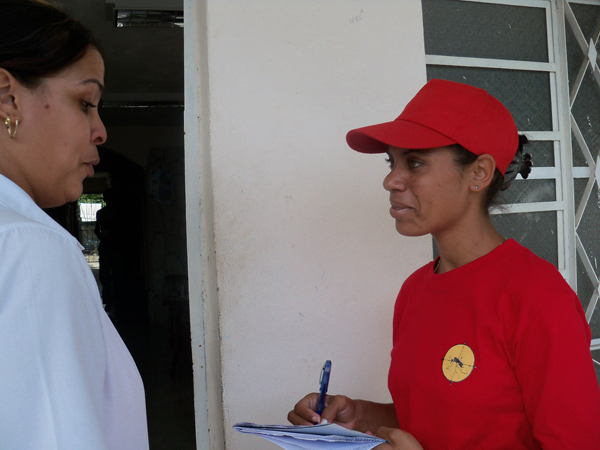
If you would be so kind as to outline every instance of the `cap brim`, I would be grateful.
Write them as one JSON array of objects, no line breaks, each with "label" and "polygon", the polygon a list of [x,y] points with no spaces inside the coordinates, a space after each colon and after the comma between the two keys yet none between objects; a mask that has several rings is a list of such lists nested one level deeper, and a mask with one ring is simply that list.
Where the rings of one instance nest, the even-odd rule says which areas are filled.
[{"label": "cap brim", "polygon": [[352,149],[362,153],[387,153],[389,146],[410,149],[423,149],[439,147],[455,144],[456,142],[448,137],[422,125],[404,120],[398,119],[394,121],[355,129],[348,132],[346,138],[348,144]]}]

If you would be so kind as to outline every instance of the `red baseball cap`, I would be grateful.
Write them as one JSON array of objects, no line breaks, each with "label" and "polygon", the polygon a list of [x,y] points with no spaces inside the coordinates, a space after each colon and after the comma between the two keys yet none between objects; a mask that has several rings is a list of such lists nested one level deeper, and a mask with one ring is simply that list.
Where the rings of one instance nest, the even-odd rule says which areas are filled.
[{"label": "red baseball cap", "polygon": [[389,146],[410,149],[425,149],[458,144],[476,155],[489,154],[495,159],[497,169],[504,175],[507,168],[514,158],[519,144],[518,130],[510,113],[499,101],[484,90],[465,84],[432,78],[407,105],[399,117],[393,121],[351,130],[346,137],[347,143],[352,149],[364,153],[386,153]]}]

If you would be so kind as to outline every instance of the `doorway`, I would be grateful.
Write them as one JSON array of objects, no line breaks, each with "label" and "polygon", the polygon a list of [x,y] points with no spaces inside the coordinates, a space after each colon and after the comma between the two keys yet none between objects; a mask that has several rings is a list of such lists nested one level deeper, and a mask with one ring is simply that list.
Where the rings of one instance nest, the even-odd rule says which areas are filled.
[{"label": "doorway", "polygon": [[[117,26],[117,17],[123,2],[100,0],[59,0],[66,10],[89,27],[100,41],[106,68],[104,93],[99,111],[108,133],[107,144],[99,148],[101,160],[96,176],[85,181],[84,193],[96,198],[103,208],[86,206],[89,217],[82,218],[81,205],[71,205],[63,223],[84,244],[92,271],[96,271],[99,287],[104,292],[103,301],[109,315],[138,365],[146,390],[150,444],[152,450],[175,449],[196,449],[191,358],[189,354],[190,338],[186,325],[185,289],[173,289],[172,278],[187,277],[187,258],[185,234],[185,193],[181,174],[183,170],[183,29],[178,26]],[[110,249],[107,253],[98,251],[101,241],[96,231],[97,215],[103,209],[111,218],[108,223]],[[155,8],[172,7],[173,2],[165,1],[152,2]],[[110,201],[106,202],[107,191],[112,198],[113,213],[109,215]],[[174,294],[179,294],[177,308],[173,307]]]}]

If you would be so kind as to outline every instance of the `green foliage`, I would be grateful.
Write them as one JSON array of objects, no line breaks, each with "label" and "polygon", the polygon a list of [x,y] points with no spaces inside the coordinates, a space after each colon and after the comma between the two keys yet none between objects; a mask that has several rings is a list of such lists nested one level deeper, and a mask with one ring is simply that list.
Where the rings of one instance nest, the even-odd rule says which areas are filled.
[{"label": "green foliage", "polygon": [[104,208],[105,204],[105,203],[103,199],[103,194],[83,194],[79,199],[79,203],[101,203]]}]

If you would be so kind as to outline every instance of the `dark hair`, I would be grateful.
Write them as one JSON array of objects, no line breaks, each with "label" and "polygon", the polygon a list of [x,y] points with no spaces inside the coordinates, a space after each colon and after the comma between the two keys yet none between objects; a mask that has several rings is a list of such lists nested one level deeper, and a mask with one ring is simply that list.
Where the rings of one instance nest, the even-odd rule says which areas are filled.
[{"label": "dark hair", "polygon": [[99,48],[99,43],[87,27],[58,8],[45,0],[0,0],[0,67],[7,70],[22,83],[30,87],[38,86],[42,78],[49,77],[76,62],[84,56],[89,47]]},{"label": "dark hair", "polygon": [[[488,187],[483,205],[484,210],[488,212],[492,206],[498,206],[497,197],[499,192],[508,189],[519,173],[525,180],[531,171],[532,164],[530,154],[523,152],[523,148],[528,142],[528,138],[524,135],[519,135],[519,142],[517,151],[515,157],[508,167],[504,176],[496,169],[490,185]],[[465,168],[472,164],[479,157],[458,144],[455,144],[449,147],[453,152],[455,161],[460,168]]]}]

